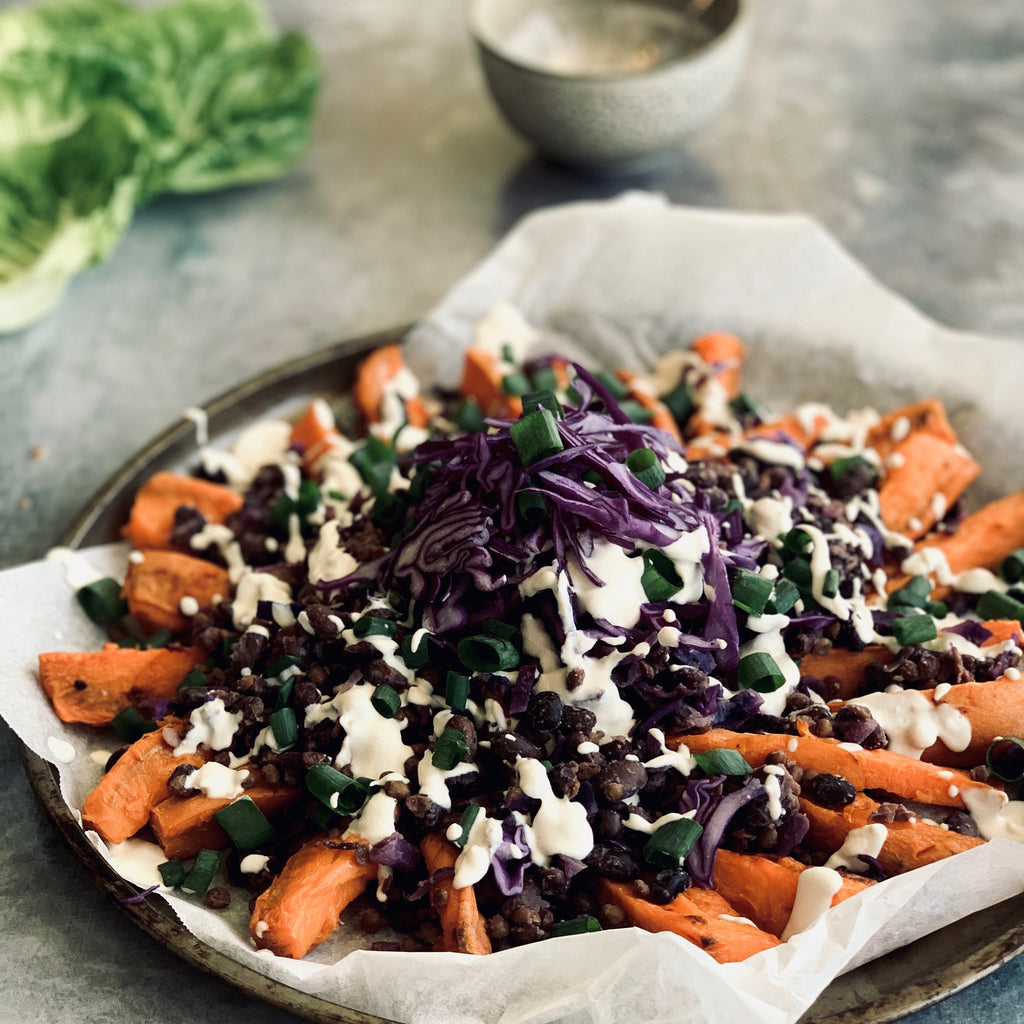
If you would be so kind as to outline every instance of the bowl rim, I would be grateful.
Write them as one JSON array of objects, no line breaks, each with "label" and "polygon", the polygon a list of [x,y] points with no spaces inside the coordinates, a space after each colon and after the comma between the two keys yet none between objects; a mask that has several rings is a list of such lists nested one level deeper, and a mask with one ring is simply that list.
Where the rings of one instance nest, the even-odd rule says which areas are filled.
[{"label": "bowl rim", "polygon": [[[520,72],[562,83],[610,83],[649,80],[658,75],[667,73],[684,65],[691,65],[706,58],[710,53],[721,48],[729,39],[738,34],[749,19],[752,0],[731,0],[735,5],[733,16],[725,26],[710,39],[694,48],[645,70],[635,72],[573,73],[554,71],[516,59],[497,47],[492,38],[487,37],[480,26],[479,9],[485,4],[495,0],[466,0],[466,19],[470,35],[481,52]],[[709,0],[710,5],[717,0]]]}]

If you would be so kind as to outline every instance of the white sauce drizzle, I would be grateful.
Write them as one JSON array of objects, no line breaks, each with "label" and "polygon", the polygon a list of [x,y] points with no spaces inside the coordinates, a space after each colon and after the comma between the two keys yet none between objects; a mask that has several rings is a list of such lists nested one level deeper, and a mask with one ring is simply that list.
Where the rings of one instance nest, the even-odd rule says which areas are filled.
[{"label": "white sauce drizzle", "polygon": [[861,855],[877,858],[889,834],[884,824],[872,823],[850,830],[843,844],[825,863],[825,867],[836,869],[843,868],[853,872],[862,873],[868,869],[868,865],[860,859]]},{"label": "white sauce drizzle", "polygon": [[795,901],[788,923],[781,936],[783,941],[787,941],[793,936],[807,929],[830,908],[832,901],[842,884],[842,878],[837,871],[827,867],[810,867],[804,869],[799,876]]},{"label": "white sauce drizzle", "polygon": [[543,764],[537,759],[517,757],[516,764],[520,787],[527,796],[540,800],[541,804],[528,830],[533,861],[541,866],[546,866],[553,855],[561,855],[582,860],[592,851],[594,842],[585,807],[580,803],[555,795]]},{"label": "white sauce drizzle", "polygon": [[919,759],[924,751],[939,740],[952,752],[966,750],[971,741],[971,727],[969,719],[953,706],[942,702],[932,702],[918,690],[873,693],[854,698],[847,703],[865,706],[890,738],[889,750]]}]

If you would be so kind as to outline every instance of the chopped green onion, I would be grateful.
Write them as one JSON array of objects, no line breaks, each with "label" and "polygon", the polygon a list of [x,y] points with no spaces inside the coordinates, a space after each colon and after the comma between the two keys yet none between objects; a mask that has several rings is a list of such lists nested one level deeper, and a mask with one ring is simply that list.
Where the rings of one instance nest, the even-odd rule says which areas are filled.
[{"label": "chopped green onion", "polygon": [[491,617],[483,620],[482,627],[488,634],[499,637],[512,643],[519,649],[522,641],[521,630],[513,624],[497,618]]},{"label": "chopped green onion", "polygon": [[791,581],[781,577],[775,581],[771,597],[765,609],[781,614],[788,613],[800,599],[800,589]]},{"label": "chopped green onion", "polygon": [[691,818],[681,818],[667,822],[656,829],[647,840],[643,850],[643,858],[656,867],[663,869],[678,869],[703,832],[702,826]]},{"label": "chopped green onion", "polygon": [[525,374],[519,371],[516,371],[504,376],[502,380],[502,389],[506,395],[513,396],[523,396],[529,392],[531,385],[529,380]]},{"label": "chopped green onion", "polygon": [[132,743],[146,733],[153,731],[158,727],[154,721],[145,719],[136,708],[129,706],[114,716],[110,723],[117,733],[128,743]]},{"label": "chopped green onion", "polygon": [[739,661],[737,671],[738,684],[741,689],[752,689],[761,693],[771,693],[781,688],[785,683],[785,676],[772,656],[765,652],[753,652],[742,657]]},{"label": "chopped green onion", "polygon": [[709,775],[726,775],[730,776],[750,774],[753,770],[751,766],[739,751],[729,748],[717,748],[693,754],[695,762]]},{"label": "chopped green onion", "polygon": [[314,802],[307,811],[307,816],[319,829],[326,830],[336,826],[339,822],[339,814],[325,804],[318,802]]},{"label": "chopped green onion", "polygon": [[477,401],[471,397],[466,397],[455,408],[453,417],[456,425],[459,429],[468,434],[482,432],[484,428],[484,414]]},{"label": "chopped green onion", "polygon": [[628,386],[616,375],[602,371],[595,374],[596,379],[600,382],[617,402],[625,398],[629,392]]},{"label": "chopped green onion", "polygon": [[813,585],[813,572],[807,559],[797,556],[786,562],[782,568],[781,573],[782,577],[792,582],[802,591],[809,592]]},{"label": "chopped green onion", "polygon": [[1001,563],[999,569],[999,573],[1005,581],[1011,584],[1021,582],[1024,578],[1024,548],[1018,548],[1005,558]]},{"label": "chopped green onion", "polygon": [[650,422],[653,417],[653,411],[645,407],[638,401],[634,399],[624,399],[619,406],[621,411],[634,423],[643,424]]},{"label": "chopped green onion", "polygon": [[538,408],[546,408],[558,419],[564,418],[564,411],[555,393],[549,390],[530,391],[522,396],[522,406],[524,414],[533,411]]},{"label": "chopped green onion", "polygon": [[367,438],[362,448],[358,449],[350,455],[349,461],[356,468],[363,480],[376,497],[389,491],[391,476],[395,463],[395,451],[389,444],[372,433]]},{"label": "chopped green onion", "polygon": [[[416,634],[408,634],[402,638],[400,646],[402,658],[408,668],[415,670],[427,666],[430,661],[427,636],[424,634],[417,637]],[[415,640],[415,648],[413,645]]]},{"label": "chopped green onion", "polygon": [[518,516],[528,525],[536,525],[546,520],[549,515],[546,499],[540,493],[532,491],[520,491],[515,498]]},{"label": "chopped green onion", "polygon": [[1015,619],[1024,622],[1024,603],[1006,594],[990,589],[979,598],[976,608],[978,615],[983,619]]},{"label": "chopped green onion", "polygon": [[520,459],[524,465],[529,465],[563,450],[564,446],[558,432],[557,421],[548,409],[542,407],[525,414],[510,427],[510,435]]},{"label": "chopped green onion", "polygon": [[282,683],[277,692],[275,703],[275,710],[279,710],[285,707],[289,704],[294,687],[294,676],[291,676]]},{"label": "chopped green onion", "polygon": [[377,496],[374,502],[372,510],[372,522],[379,528],[386,533],[394,530],[401,526],[405,518],[407,503],[403,496],[389,491]]},{"label": "chopped green onion", "polygon": [[511,344],[507,343],[504,343],[501,348],[501,357],[504,362],[511,364],[515,364],[517,362],[515,352]]},{"label": "chopped green onion", "polygon": [[379,715],[387,719],[393,718],[401,706],[402,701],[401,696],[393,687],[386,683],[377,685],[371,697],[371,704]]},{"label": "chopped green onion", "polygon": [[732,599],[735,606],[753,616],[761,616],[765,611],[767,602],[773,590],[773,581],[750,570],[739,568],[732,582]]},{"label": "chopped green onion", "polygon": [[540,391],[541,390],[556,391],[559,385],[558,378],[553,368],[549,366],[544,366],[536,369],[532,372],[531,382],[534,390]]},{"label": "chopped green onion", "polygon": [[164,647],[174,639],[174,633],[168,628],[164,628],[156,631],[147,637],[145,645],[148,648],[160,648]]},{"label": "chopped green onion", "polygon": [[659,549],[647,549],[643,553],[644,568],[641,575],[641,585],[648,600],[652,602],[661,602],[669,599],[682,588],[683,582],[671,560]]},{"label": "chopped green onion", "polygon": [[244,796],[214,813],[214,817],[227,834],[237,850],[245,852],[255,849],[272,839],[274,835],[274,829],[261,810],[250,797]]},{"label": "chopped green onion", "polygon": [[1014,783],[1024,780],[1024,741],[1016,736],[997,738],[989,746],[986,752],[985,761],[986,767],[997,777],[1005,782]]},{"label": "chopped green onion", "polygon": [[128,613],[128,605],[121,595],[122,585],[114,578],[104,578],[79,588],[76,592],[76,597],[83,610],[90,620],[99,626],[112,626]]},{"label": "chopped green onion", "polygon": [[299,665],[301,659],[294,655],[285,655],[276,661],[268,668],[264,674],[264,678],[272,678],[277,677],[284,673],[289,668]]},{"label": "chopped green onion", "polygon": [[364,780],[353,778],[324,763],[319,763],[310,768],[306,776],[306,787],[315,798],[330,809],[340,814],[354,814],[361,808],[369,793],[369,784]]},{"label": "chopped green onion", "polygon": [[829,599],[834,598],[838,595],[839,587],[839,575],[838,570],[831,568],[826,571],[822,584],[822,596]]},{"label": "chopped green onion", "polygon": [[669,410],[678,424],[682,426],[688,421],[695,408],[695,404],[688,384],[681,381],[667,394],[661,397],[661,401]]},{"label": "chopped green onion", "polygon": [[445,697],[446,702],[453,710],[461,712],[466,709],[469,692],[470,680],[468,676],[450,670],[446,676]]},{"label": "chopped green onion", "polygon": [[762,407],[746,392],[743,392],[730,400],[729,405],[730,409],[736,417],[741,417],[745,415],[753,415],[761,419],[765,419],[765,414]]},{"label": "chopped green onion", "polygon": [[597,486],[601,485],[604,481],[604,480],[600,473],[593,469],[589,469],[584,472],[582,479],[585,482]]},{"label": "chopped green onion", "polygon": [[182,886],[186,877],[186,873],[183,862],[179,859],[175,858],[158,864],[158,870],[160,874],[164,885],[170,888],[177,888]]},{"label": "chopped green onion", "polygon": [[271,512],[275,524],[283,528],[287,528],[290,516],[295,515],[303,520],[313,513],[320,507],[322,500],[320,489],[314,481],[304,477],[300,484],[295,499],[283,492],[275,499]]},{"label": "chopped green onion", "polygon": [[284,706],[272,712],[270,719],[270,724],[273,735],[278,748],[283,750],[294,745],[298,739],[299,730],[294,710],[289,706]]},{"label": "chopped green onion", "polygon": [[784,555],[789,557],[808,554],[813,545],[813,541],[809,533],[798,527],[794,527],[782,535],[782,550]]},{"label": "chopped green onion", "polygon": [[554,938],[572,935],[598,932],[602,930],[601,924],[596,917],[588,916],[553,923],[550,930],[550,936]]},{"label": "chopped green onion", "polygon": [[464,810],[459,822],[460,830],[459,836],[453,840],[454,844],[460,848],[463,848],[468,840],[472,828],[477,818],[481,808],[476,804],[468,804]]},{"label": "chopped green onion", "polygon": [[912,644],[926,642],[934,639],[938,636],[935,622],[929,615],[912,613],[899,617],[893,621],[893,635],[901,647]]},{"label": "chopped green onion", "polygon": [[457,654],[462,664],[472,672],[484,672],[491,673],[514,668],[519,665],[520,657],[518,650],[510,641],[501,637],[479,634],[464,638],[457,644]]},{"label": "chopped green onion", "polygon": [[177,690],[208,686],[208,681],[206,675],[199,668],[194,668],[187,673],[178,685]]},{"label": "chopped green onion", "polygon": [[397,623],[392,620],[364,614],[352,624],[352,631],[357,638],[364,638],[370,636],[380,636],[393,637],[397,631]]},{"label": "chopped green onion", "polygon": [[861,455],[852,455],[835,459],[829,466],[829,473],[834,484],[841,484],[848,475],[861,467],[866,467],[870,472],[872,480],[878,476],[875,467]]},{"label": "chopped green onion", "polygon": [[654,491],[665,482],[666,476],[663,466],[657,456],[651,449],[645,447],[631,451],[626,458],[626,466],[635,477]]},{"label": "chopped green onion", "polygon": [[436,746],[431,758],[432,764],[441,771],[448,771],[454,769],[456,765],[462,762],[469,753],[469,748],[462,731],[449,725],[443,731],[437,740]]},{"label": "chopped green onion", "polygon": [[191,868],[187,871],[180,887],[187,891],[199,894],[204,894],[211,884],[219,866],[220,858],[218,851],[207,849],[199,850]]},{"label": "chopped green onion", "polygon": [[945,618],[948,613],[948,608],[945,602],[937,601],[928,601],[924,608],[927,614],[935,618],[941,619]]}]

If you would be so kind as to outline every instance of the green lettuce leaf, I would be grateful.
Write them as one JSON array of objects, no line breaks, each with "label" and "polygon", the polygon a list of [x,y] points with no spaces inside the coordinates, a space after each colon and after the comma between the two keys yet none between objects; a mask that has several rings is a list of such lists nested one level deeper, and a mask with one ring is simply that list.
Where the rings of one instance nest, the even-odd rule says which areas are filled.
[{"label": "green lettuce leaf", "polygon": [[129,226],[135,209],[163,192],[194,192],[267,180],[285,171],[306,149],[320,74],[317,58],[306,40],[294,32],[278,36],[255,0],[176,0],[147,10],[114,0],[57,0],[34,7],[0,12],[0,333],[19,329],[45,313],[59,299],[70,277],[107,256]]}]

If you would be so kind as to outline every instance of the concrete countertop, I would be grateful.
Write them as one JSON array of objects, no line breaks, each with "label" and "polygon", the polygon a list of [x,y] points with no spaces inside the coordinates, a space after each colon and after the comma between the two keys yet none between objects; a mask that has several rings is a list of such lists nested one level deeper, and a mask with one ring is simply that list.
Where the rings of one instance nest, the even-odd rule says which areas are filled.
[{"label": "concrete countertop", "polygon": [[[520,217],[534,209],[576,199],[611,197],[630,187],[653,188],[678,203],[756,211],[799,211],[817,218],[885,284],[949,326],[1024,341],[1024,8],[1015,0],[968,6],[955,0],[761,2],[748,72],[730,108],[695,139],[675,166],[641,180],[593,179],[544,163],[505,126],[490,103],[465,28],[462,0],[413,4],[392,0],[281,0],[270,5],[279,24],[306,30],[326,67],[312,148],[300,165],[275,183],[210,195],[161,199],[142,211],[109,260],[75,279],[59,308],[36,326],[0,340],[0,568],[37,558],[60,540],[83,504],[134,451],[180,417],[184,407],[204,402],[252,375],[340,339],[405,323],[432,306]],[[121,1021],[274,1024],[296,1019],[184,964],[136,929],[89,882],[32,798],[11,732],[0,724],[0,806],[5,838],[0,859],[0,1019],[11,1024]],[[916,1024],[964,1021],[1024,1022],[1024,962],[1015,961],[964,991],[907,1019]]]}]

